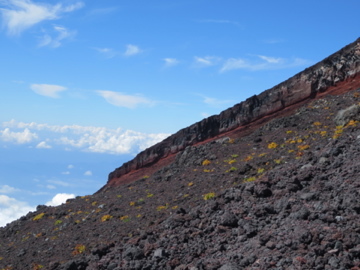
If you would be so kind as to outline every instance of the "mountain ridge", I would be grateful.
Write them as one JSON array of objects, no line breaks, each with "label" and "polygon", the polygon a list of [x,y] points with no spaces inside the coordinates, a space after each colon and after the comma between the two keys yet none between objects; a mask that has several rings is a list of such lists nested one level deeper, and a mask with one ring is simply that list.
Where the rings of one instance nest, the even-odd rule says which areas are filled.
[{"label": "mountain ridge", "polygon": [[[238,128],[244,127],[253,122],[295,105],[307,100],[312,99],[319,95],[331,92],[326,90],[332,87],[336,87],[338,92],[341,87],[336,85],[344,84],[347,85],[354,84],[354,90],[358,84],[360,73],[360,37],[357,40],[331,55],[321,61],[268,90],[264,91],[245,100],[222,112],[218,115],[211,116],[188,127],[182,129],[155,145],[141,152],[132,160],[127,162],[109,174],[107,184],[98,191],[106,190],[109,187],[124,183],[129,183],[139,177],[140,169],[153,166],[162,159],[165,165],[172,161],[173,156],[187,147],[211,139]],[[157,168],[164,165],[158,164]],[[166,158],[170,159],[166,162]]]}]

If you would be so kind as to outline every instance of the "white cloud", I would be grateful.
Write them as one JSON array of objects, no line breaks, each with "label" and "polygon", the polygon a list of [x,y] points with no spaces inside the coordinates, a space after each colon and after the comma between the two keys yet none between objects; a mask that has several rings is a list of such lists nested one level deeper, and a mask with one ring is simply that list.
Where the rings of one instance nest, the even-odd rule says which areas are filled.
[{"label": "white cloud", "polygon": [[99,95],[103,97],[107,102],[115,106],[122,107],[124,107],[132,109],[136,107],[141,104],[151,105],[155,103],[154,102],[146,98],[139,95],[128,95],[117,92],[110,91],[104,90],[98,90],[100,91],[96,91]]},{"label": "white cloud", "polygon": [[71,164],[70,164],[66,167],[69,169],[73,169],[75,166]]},{"label": "white cloud", "polygon": [[3,0],[3,2],[6,7],[0,9],[5,27],[10,35],[18,35],[25,30],[28,29],[37,24],[47,20],[55,20],[60,18],[62,13],[71,12],[84,6],[83,2],[79,2],[75,4],[64,7],[60,4],[55,4],[55,5],[40,3],[35,3],[30,0]]},{"label": "white cloud", "polygon": [[51,189],[56,189],[56,186],[52,185],[47,185],[46,188]]},{"label": "white cloud", "polygon": [[51,206],[57,206],[62,204],[65,203],[67,199],[71,199],[76,197],[75,196],[74,194],[61,193],[58,193],[53,197],[51,201],[49,201],[44,205]]},{"label": "white cloud", "polygon": [[29,212],[31,211],[35,211],[35,207],[28,205],[28,203],[16,200],[16,199],[9,197],[5,195],[0,195],[0,226],[5,226],[6,224],[11,222],[25,215]]},{"label": "white cloud", "polygon": [[129,44],[126,47],[126,52],[125,50],[124,56],[131,56],[141,53],[142,51],[138,46]]},{"label": "white cloud", "polygon": [[163,59],[165,63],[165,67],[171,67],[175,66],[179,64],[179,61],[177,59],[173,58],[167,58]]},{"label": "white cloud", "polygon": [[36,133],[32,133],[28,128],[26,128],[22,131],[18,132],[14,132],[9,129],[10,128],[5,128],[4,130],[0,130],[0,139],[4,141],[14,142],[18,144],[22,144],[31,142],[33,140],[37,139],[38,137]]},{"label": "white cloud", "polygon": [[4,185],[0,187],[0,193],[7,194],[19,191],[18,189],[12,187],[7,185]]},{"label": "white cloud", "polygon": [[87,150],[91,152],[105,153],[118,154],[125,154],[137,152],[143,150],[168,137],[168,134],[146,134],[138,132],[127,130],[129,131],[121,131],[121,129],[109,131],[106,131],[104,128],[103,132],[98,132],[93,134],[89,136],[83,136],[77,139],[70,139],[67,137],[62,137],[61,140],[62,144],[70,145],[77,148],[82,148],[86,147]]},{"label": "white cloud", "polygon": [[284,60],[281,58],[276,58],[267,56],[259,55],[258,56],[258,57],[264,60],[269,63],[276,64],[280,63]]},{"label": "white cloud", "polygon": [[49,145],[44,141],[40,142],[36,147],[37,148],[47,149],[51,149],[53,147]]},{"label": "white cloud", "polygon": [[76,31],[71,31],[66,28],[62,26],[54,26],[53,28],[55,32],[55,37],[53,37],[46,33],[41,39],[38,46],[41,47],[48,46],[54,48],[60,47],[62,44],[62,43],[64,40],[73,38],[76,34]]},{"label": "white cloud", "polygon": [[87,176],[92,176],[92,171],[89,170],[85,172],[84,175]]},{"label": "white cloud", "polygon": [[60,174],[66,175],[70,175],[70,172],[69,171],[65,171]]},{"label": "white cloud", "polygon": [[61,86],[57,85],[41,84],[31,84],[30,88],[36,93],[40,95],[41,95],[53,98],[57,98],[59,97],[59,93],[67,89],[66,87]]},{"label": "white cloud", "polygon": [[[9,130],[12,129],[25,129],[28,133],[33,134],[30,131],[36,130],[40,138],[40,142],[44,141],[51,144],[53,148],[61,146],[61,147],[65,146],[68,150],[79,149],[83,151],[116,154],[134,154],[151,146],[159,142],[169,136],[171,134],[158,133],[160,134],[148,134],[129,130],[115,129],[111,129],[100,127],[70,125],[60,126],[43,124],[18,122],[12,120],[8,122],[3,122],[3,125],[8,132],[16,134],[17,133]],[[72,169],[73,165],[69,164],[68,169]]]}]

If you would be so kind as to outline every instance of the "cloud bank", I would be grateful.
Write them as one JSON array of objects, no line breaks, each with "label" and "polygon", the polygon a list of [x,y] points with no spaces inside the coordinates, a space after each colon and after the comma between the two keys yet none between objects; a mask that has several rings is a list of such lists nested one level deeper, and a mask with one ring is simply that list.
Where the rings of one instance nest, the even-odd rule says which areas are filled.
[{"label": "cloud bank", "polygon": [[[36,211],[36,206],[31,206],[26,202],[20,201],[16,199],[3,194],[0,194],[0,228],[11,222],[27,214],[31,211]],[[75,198],[75,194],[57,193],[51,200],[46,203],[47,206],[57,206],[65,203],[67,199]],[[9,193],[17,189],[15,189],[6,185],[0,188],[0,193]]]},{"label": "cloud bank", "polygon": [[36,209],[36,208],[29,205],[25,202],[17,200],[9,196],[0,194],[0,227],[2,227],[11,222],[27,214],[28,212],[37,210]]},{"label": "cloud bank", "polygon": [[149,134],[129,130],[115,129],[110,129],[102,127],[71,125],[58,126],[58,125],[39,124],[34,122],[30,123],[18,122],[13,120],[2,123],[3,130],[0,129],[0,141],[19,144],[28,144],[33,147],[45,149],[64,148],[70,150],[76,150],[101,153],[116,154],[135,154],[161,141],[170,135],[165,133]]},{"label": "cloud bank", "polygon": [[21,144],[28,143],[38,138],[37,134],[35,133],[29,132],[31,131],[27,128],[26,128],[21,131],[12,131],[8,128],[3,129],[5,130],[0,130],[0,139],[3,141],[9,142],[13,142],[17,144]]}]

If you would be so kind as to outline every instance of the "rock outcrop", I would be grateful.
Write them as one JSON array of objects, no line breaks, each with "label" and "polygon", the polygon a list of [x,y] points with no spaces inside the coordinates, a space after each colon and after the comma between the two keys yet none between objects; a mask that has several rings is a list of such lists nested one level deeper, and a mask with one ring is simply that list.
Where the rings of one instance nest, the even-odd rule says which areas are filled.
[{"label": "rock outcrop", "polygon": [[160,160],[175,154],[189,146],[208,140],[225,133],[245,126],[257,120],[273,115],[273,114],[301,103],[309,99],[312,99],[323,93],[328,93],[331,88],[340,84],[351,81],[354,85],[354,89],[360,85],[360,38],[315,65],[308,68],[276,86],[257,95],[255,95],[217,115],[212,116],[181,130],[159,143],[141,152],[132,160],[124,164],[109,174],[108,183],[103,189],[110,186],[115,186],[122,183],[122,179],[128,174],[137,170],[151,166]]}]

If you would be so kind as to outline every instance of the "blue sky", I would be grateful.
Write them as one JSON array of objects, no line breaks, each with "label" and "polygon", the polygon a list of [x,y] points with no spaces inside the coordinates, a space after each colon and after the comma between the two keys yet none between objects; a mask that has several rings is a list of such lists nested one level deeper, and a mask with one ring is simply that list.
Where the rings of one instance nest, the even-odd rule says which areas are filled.
[{"label": "blue sky", "polygon": [[0,0],[0,94],[0,226],[34,209],[39,204],[56,205],[73,196],[92,194],[106,183],[108,173],[130,159],[137,153],[185,127],[232,106],[281,82],[330,55],[359,37],[358,11],[360,7],[359,0],[276,1],[200,0],[159,0],[147,1],[111,0],[93,1],[53,0],[49,1],[21,0]]}]

